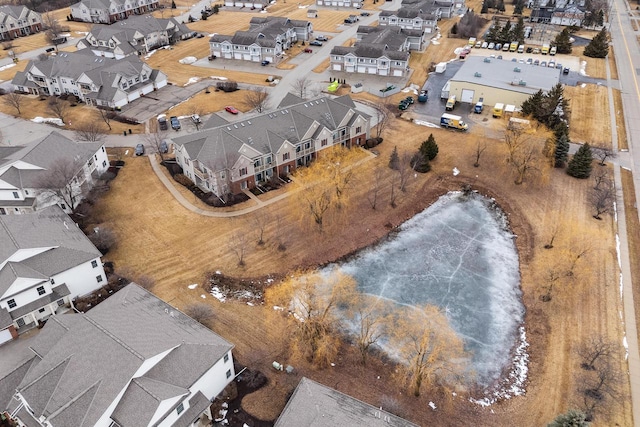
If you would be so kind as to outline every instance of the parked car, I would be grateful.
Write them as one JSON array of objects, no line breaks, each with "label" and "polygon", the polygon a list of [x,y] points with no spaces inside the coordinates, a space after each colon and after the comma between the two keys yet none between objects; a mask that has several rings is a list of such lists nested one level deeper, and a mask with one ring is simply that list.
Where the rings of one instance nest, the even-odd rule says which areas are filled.
[{"label": "parked car", "polygon": [[533,63],[533,65],[537,65],[536,66],[540,64],[540,60],[539,59],[535,59]]},{"label": "parked car", "polygon": [[181,129],[181,125],[179,119],[175,116],[171,116],[170,119],[172,129],[176,130],[180,130]]},{"label": "parked car", "polygon": [[526,49],[526,53],[531,53],[533,52],[533,48],[531,47],[527,47]]},{"label": "parked car", "polygon": [[532,58],[528,58],[526,61],[526,64],[531,65],[533,64],[533,60]]},{"label": "parked car", "polygon": [[409,104],[413,104],[415,101],[413,97],[411,96],[409,96],[404,99],[403,98],[403,102],[405,102]]},{"label": "parked car", "polygon": [[495,50],[500,50],[502,49],[502,45],[501,43],[497,43],[495,46]]},{"label": "parked car", "polygon": [[399,110],[403,111],[407,109],[408,108],[410,104],[406,102],[404,101],[406,100],[401,100],[398,106]]},{"label": "parked car", "polygon": [[323,44],[322,42],[315,40],[308,43],[310,44],[308,45],[313,46],[322,46]]},{"label": "parked car", "polygon": [[197,114],[192,114],[191,117],[191,121],[192,119],[193,123],[198,124],[202,123],[201,120],[200,116]]},{"label": "parked car", "polygon": [[536,48],[533,49],[532,53],[535,54],[540,54],[540,49],[536,47]]},{"label": "parked car", "polygon": [[498,55],[497,58],[497,59],[502,60],[503,58],[503,56],[502,55]]},{"label": "parked car", "polygon": [[168,130],[168,125],[167,121],[165,117],[159,117],[158,120],[159,128],[161,131],[165,131]]},{"label": "parked car", "polygon": [[235,107],[231,106],[226,106],[224,110],[230,113],[235,115],[239,113],[239,112]]},{"label": "parked car", "polygon": [[492,50],[495,49],[495,44],[494,42],[490,42],[488,46],[488,49]]},{"label": "parked car", "polygon": [[312,53],[313,51],[313,50],[309,48],[306,48],[302,51],[305,53]]},{"label": "parked car", "polygon": [[555,68],[558,69],[562,70],[563,69],[563,65],[560,63],[556,63],[556,64]]},{"label": "parked car", "polygon": [[548,64],[548,67],[551,68],[555,68],[555,64],[556,65],[554,61],[550,61]]},{"label": "parked car", "polygon": [[484,42],[480,41],[477,41],[475,44],[475,48],[480,48],[482,47],[482,43]]},{"label": "parked car", "polygon": [[138,156],[144,155],[145,152],[144,145],[140,143],[136,145],[135,150],[135,155]]},{"label": "parked car", "polygon": [[540,66],[545,67],[547,66],[547,62],[545,61],[541,61],[540,64]]},{"label": "parked car", "polygon": [[161,141],[159,148],[160,153],[164,154],[168,153],[169,150],[167,141],[166,140],[162,140],[164,141]]},{"label": "parked car", "polygon": [[317,37],[316,35],[316,40],[323,42],[329,41],[327,37],[322,35],[318,35]]},{"label": "parked car", "polygon": [[569,67],[565,67],[563,70],[563,74],[567,75],[567,73],[568,75],[570,71]]},{"label": "parked car", "polygon": [[261,63],[262,66],[266,66],[270,64],[270,61],[266,60],[263,60]]},{"label": "parked car", "polygon": [[486,42],[482,42],[481,48],[486,49],[488,47],[488,43],[485,41]]},{"label": "parked car", "polygon": [[370,16],[370,12],[361,12],[360,15],[361,16],[365,17]]}]

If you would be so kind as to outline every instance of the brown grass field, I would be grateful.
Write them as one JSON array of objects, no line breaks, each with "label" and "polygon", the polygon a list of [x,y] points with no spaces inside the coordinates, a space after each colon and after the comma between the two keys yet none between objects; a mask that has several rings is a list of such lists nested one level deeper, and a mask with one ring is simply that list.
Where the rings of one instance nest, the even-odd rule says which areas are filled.
[{"label": "brown grass field", "polygon": [[584,87],[578,86],[565,86],[564,89],[566,96],[569,100],[571,115],[570,138],[572,142],[588,142],[593,145],[602,145],[611,146],[611,125],[609,111],[608,92],[606,87],[589,84]]},{"label": "brown grass field", "polygon": [[587,57],[583,54],[585,46],[581,46],[577,47],[574,47],[572,51],[572,56],[576,56],[579,57],[581,62],[586,60],[587,64],[586,69],[586,74],[591,77],[598,78],[606,79],[606,59],[602,58],[593,58]]},{"label": "brown grass field", "polygon": [[[376,148],[381,156],[358,166],[357,175],[369,177],[376,167],[385,168],[392,148],[396,145],[401,153],[414,151],[431,131],[441,148],[431,173],[412,177],[406,193],[402,194],[395,209],[383,203],[373,212],[366,202],[366,179],[351,189],[350,206],[339,215],[330,215],[325,232],[320,233],[300,222],[293,196],[269,207],[272,218],[281,218],[287,225],[286,252],[276,251],[275,220],[267,229],[265,246],[249,245],[246,266],[241,268],[226,243],[235,230],[249,227],[256,214],[230,219],[201,217],[186,210],[176,202],[153,174],[146,158],[130,158],[109,192],[96,206],[98,221],[112,226],[119,237],[118,245],[105,258],[115,262],[116,269],[131,268],[135,273],[149,275],[157,281],[153,291],[165,300],[179,307],[200,299],[201,289],[190,292],[185,287],[192,283],[202,283],[207,272],[218,270],[231,276],[262,277],[268,274],[280,275],[300,266],[313,266],[331,261],[376,241],[388,232],[388,225],[396,226],[430,204],[439,195],[467,183],[493,196],[508,214],[520,254],[523,297],[526,308],[527,338],[531,345],[527,394],[485,409],[469,405],[464,398],[440,399],[437,413],[424,409],[435,396],[412,398],[402,394],[389,379],[388,368],[375,364],[365,369],[354,362],[354,354],[347,346],[332,369],[317,371],[302,360],[291,361],[299,374],[292,379],[283,378],[268,368],[272,360],[289,363],[284,335],[275,333],[281,326],[278,319],[271,319],[271,308],[207,299],[217,310],[213,329],[236,345],[235,354],[242,363],[253,363],[272,379],[266,388],[243,402],[245,409],[271,419],[278,413],[299,375],[308,376],[378,406],[384,394],[397,396],[407,418],[422,425],[465,425],[504,426],[544,424],[572,406],[576,399],[580,370],[575,348],[592,334],[601,333],[617,341],[622,333],[617,313],[620,308],[617,286],[609,286],[617,275],[617,269],[612,219],[593,220],[585,197],[592,182],[572,179],[561,170],[550,170],[547,179],[516,186],[505,167],[504,149],[499,141],[491,139],[478,168],[472,168],[472,156],[478,136],[419,127],[403,120],[394,119],[385,136],[385,142]],[[590,241],[591,249],[578,266],[581,274],[559,287],[551,302],[540,302],[539,266],[547,256],[559,256],[570,241]],[[594,426],[632,425],[629,400],[622,399],[610,419],[597,420]],[[550,226],[561,219],[566,226],[557,239],[553,253],[541,248],[548,239]],[[450,174],[454,165],[462,172],[456,179]],[[620,384],[624,395],[628,397],[628,383]],[[384,186],[382,198],[388,198],[389,185]],[[376,375],[381,375],[381,381],[370,381]],[[366,216],[367,221],[355,220]]]},{"label": "brown grass field", "polygon": [[[632,172],[625,169],[621,169],[622,187],[624,197],[625,213],[631,270],[634,298],[634,307],[636,314],[640,308],[640,298],[635,298],[635,295],[640,295],[640,282],[638,279],[640,276],[640,224],[635,194],[635,190]],[[636,326],[640,332],[640,318],[636,317]]]},{"label": "brown grass field", "polygon": [[627,150],[629,149],[628,145],[625,122],[624,113],[622,102],[621,94],[620,90],[614,89],[613,88],[614,106],[616,113],[616,124],[618,139],[618,147],[621,151],[623,149]]},{"label": "brown grass field", "polygon": [[193,114],[194,111],[198,111],[198,114],[204,115],[223,110],[226,105],[231,105],[242,111],[246,111],[250,109],[245,103],[245,98],[248,91],[244,90],[237,91],[228,93],[212,91],[208,94],[202,91],[187,101],[180,103],[174,108],[169,109],[167,114],[180,116]]},{"label": "brown grass field", "polygon": [[610,69],[611,79],[614,80],[618,79],[618,74],[617,65],[615,59],[615,55],[613,46],[611,46],[610,49],[609,54],[607,58],[609,65]]}]

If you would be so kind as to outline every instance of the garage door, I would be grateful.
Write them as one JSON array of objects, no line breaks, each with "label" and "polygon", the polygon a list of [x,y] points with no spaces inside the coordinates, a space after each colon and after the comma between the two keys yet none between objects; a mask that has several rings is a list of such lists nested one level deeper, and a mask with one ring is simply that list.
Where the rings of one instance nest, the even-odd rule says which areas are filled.
[{"label": "garage door", "polygon": [[474,92],[473,90],[463,89],[462,92],[460,101],[466,103],[472,103],[473,101],[474,96]]},{"label": "garage door", "polygon": [[12,340],[12,336],[10,331],[7,329],[0,331],[0,344],[2,344],[11,340]]},{"label": "garage door", "polygon": [[336,71],[340,71],[341,69],[341,65],[339,64],[333,64],[333,70]]},{"label": "garage door", "polygon": [[402,76],[403,74],[402,70],[399,70],[397,69],[393,71],[393,76]]},{"label": "garage door", "polygon": [[358,66],[358,73],[366,73],[366,67],[362,66]]}]

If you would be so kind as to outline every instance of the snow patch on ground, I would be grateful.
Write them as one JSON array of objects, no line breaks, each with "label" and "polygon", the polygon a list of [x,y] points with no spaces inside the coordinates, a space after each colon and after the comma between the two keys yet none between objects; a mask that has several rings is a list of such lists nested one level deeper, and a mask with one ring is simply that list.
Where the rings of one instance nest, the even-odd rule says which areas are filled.
[{"label": "snow patch on ground", "polygon": [[39,116],[32,119],[30,120],[36,123],[47,123],[54,124],[60,126],[65,126],[62,120],[58,118],[47,118],[39,117]]},{"label": "snow patch on ground", "polygon": [[273,310],[278,311],[284,311],[284,308],[279,306],[273,306]]},{"label": "snow patch on ground", "polygon": [[586,71],[587,62],[585,61],[581,61],[580,66],[580,72],[579,70],[580,75],[587,76]]},{"label": "snow patch on ground", "polygon": [[217,286],[212,286],[211,290],[210,292],[212,296],[222,302],[225,302],[226,300],[226,296],[220,290]]},{"label": "snow patch on ground", "polygon": [[456,167],[454,167],[452,171],[453,175],[455,176],[459,175],[460,172],[458,168]]},{"label": "snow patch on ground", "polygon": [[629,359],[628,358],[629,353],[628,350],[628,344],[626,334],[623,338],[623,346],[625,349],[625,360]]},{"label": "snow patch on ground", "polygon": [[201,79],[198,77],[192,77],[182,86],[187,86],[198,82]]},{"label": "snow patch on ground", "polygon": [[191,284],[193,285],[188,285],[189,290],[190,289],[194,289],[197,288],[198,284]]},{"label": "snow patch on ground", "polygon": [[0,67],[0,71],[3,71],[10,68],[14,67],[16,65],[15,63],[11,63]]},{"label": "snow patch on ground", "polygon": [[197,58],[192,56],[188,56],[179,60],[178,62],[182,64],[189,65],[195,63],[197,60]]},{"label": "snow patch on ground", "polygon": [[580,86],[581,88],[585,88],[587,86],[586,83],[582,83]]},{"label": "snow patch on ground", "polygon": [[77,34],[85,36],[89,34],[89,32],[81,31],[73,31]]},{"label": "snow patch on ground", "polygon": [[227,77],[217,76],[210,76],[210,77],[212,80],[216,80],[225,81],[229,79]]},{"label": "snow patch on ground", "polygon": [[201,294],[201,298],[204,299],[206,299],[206,295],[205,294]]},{"label": "snow patch on ground", "polygon": [[[621,262],[620,247],[621,243],[620,242],[619,236],[616,232],[615,241],[616,239],[616,251],[618,264],[620,269],[622,269]],[[622,273],[620,273],[620,282],[619,287],[620,297],[622,300],[623,296],[623,289],[624,291],[623,278]]]},{"label": "snow patch on ground", "polygon": [[430,405],[428,406],[432,408],[431,409],[435,411],[437,408],[437,407],[434,402],[430,401],[428,405]]},{"label": "snow patch on ground", "polygon": [[426,121],[420,120],[414,120],[414,122],[412,123],[419,125],[428,127],[433,128],[439,128],[440,126],[436,124],[431,123]]}]

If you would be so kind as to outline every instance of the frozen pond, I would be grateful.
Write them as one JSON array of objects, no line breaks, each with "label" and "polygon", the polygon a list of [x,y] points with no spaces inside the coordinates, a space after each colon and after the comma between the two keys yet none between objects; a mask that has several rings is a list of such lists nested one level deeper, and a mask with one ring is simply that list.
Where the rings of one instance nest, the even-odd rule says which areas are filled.
[{"label": "frozen pond", "polygon": [[503,214],[491,206],[491,201],[479,195],[466,197],[459,193],[450,193],[440,198],[437,202],[402,225],[397,235],[382,243],[362,252],[352,260],[340,265],[344,272],[354,277],[362,291],[409,306],[432,304],[443,308],[456,332],[463,338],[466,348],[472,352],[472,364],[480,382],[488,385],[500,376],[501,370],[511,362],[510,353],[518,339],[518,328],[523,321],[524,309],[521,298],[518,256],[512,234],[507,228]]}]

